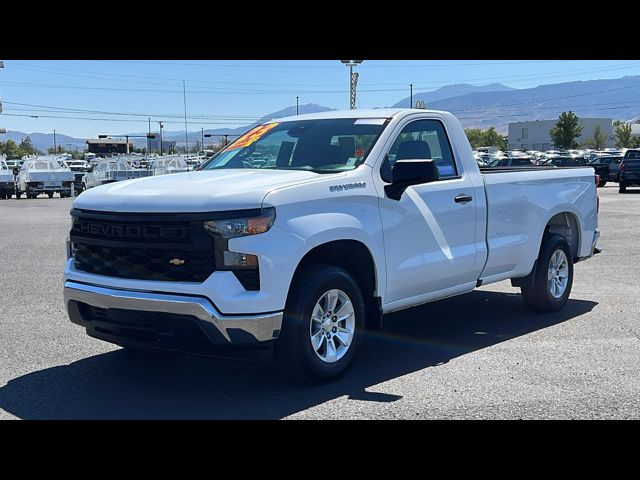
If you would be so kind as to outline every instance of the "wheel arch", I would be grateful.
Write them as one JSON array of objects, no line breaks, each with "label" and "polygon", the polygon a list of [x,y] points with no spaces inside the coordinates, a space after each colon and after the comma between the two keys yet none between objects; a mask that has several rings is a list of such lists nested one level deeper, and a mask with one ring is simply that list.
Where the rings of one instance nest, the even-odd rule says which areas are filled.
[{"label": "wheel arch", "polygon": [[[566,211],[559,212],[551,216],[546,223],[543,233],[556,233],[564,237],[570,247],[573,261],[578,260],[582,240],[581,227],[580,221],[578,216],[574,211],[564,210]],[[542,243],[542,235],[540,241]]]},{"label": "wheel arch", "polygon": [[311,265],[322,264],[334,265],[343,268],[351,274],[359,285],[366,303],[367,311],[367,326],[375,329],[380,328],[382,321],[382,313],[380,293],[380,278],[372,252],[363,242],[353,239],[343,239],[326,242],[318,245],[309,250],[299,261],[292,277],[291,285],[294,285],[301,273]]}]

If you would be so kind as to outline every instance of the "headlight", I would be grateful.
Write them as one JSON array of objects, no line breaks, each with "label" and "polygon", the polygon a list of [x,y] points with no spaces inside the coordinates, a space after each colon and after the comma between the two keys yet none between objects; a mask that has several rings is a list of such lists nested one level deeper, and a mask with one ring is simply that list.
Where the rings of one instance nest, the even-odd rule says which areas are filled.
[{"label": "headlight", "polygon": [[204,227],[207,232],[221,237],[225,239],[229,239],[237,237],[260,234],[267,232],[271,227],[275,220],[275,208],[270,207],[262,210],[260,216],[210,221],[204,222]]}]

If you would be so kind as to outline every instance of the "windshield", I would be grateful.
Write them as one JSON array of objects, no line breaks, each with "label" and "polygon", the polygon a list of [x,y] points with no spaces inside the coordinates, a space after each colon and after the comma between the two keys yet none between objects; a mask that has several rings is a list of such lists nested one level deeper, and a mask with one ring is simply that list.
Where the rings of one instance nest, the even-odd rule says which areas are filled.
[{"label": "windshield", "polygon": [[352,119],[333,119],[305,120],[263,124],[249,131],[216,155],[200,168],[205,170],[247,168],[308,170],[320,173],[330,173],[351,170],[363,163],[367,155],[386,124],[386,118]]},{"label": "windshield", "polygon": [[50,162],[42,160],[38,161],[33,161],[28,163],[27,166],[28,169],[39,170],[53,170],[58,167],[56,167]]}]

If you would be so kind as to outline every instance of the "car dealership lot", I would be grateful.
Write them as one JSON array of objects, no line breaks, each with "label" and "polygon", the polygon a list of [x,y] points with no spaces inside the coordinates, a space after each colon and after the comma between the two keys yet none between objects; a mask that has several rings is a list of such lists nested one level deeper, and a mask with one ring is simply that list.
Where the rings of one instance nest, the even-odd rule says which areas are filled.
[{"label": "car dealership lot", "polygon": [[486,286],[473,293],[386,316],[384,331],[369,335],[353,369],[342,379],[329,385],[307,386],[295,384],[277,370],[269,351],[241,352],[222,358],[200,358],[153,354],[128,354],[118,347],[87,337],[82,328],[69,323],[63,306],[61,280],[71,199],[0,200],[0,418],[333,418],[640,418],[640,334],[638,277],[640,270],[640,189],[620,196],[615,183],[598,190],[601,198],[600,221],[602,254],[577,266],[572,295],[564,311],[549,315],[536,315],[526,310],[517,290],[507,282]]}]

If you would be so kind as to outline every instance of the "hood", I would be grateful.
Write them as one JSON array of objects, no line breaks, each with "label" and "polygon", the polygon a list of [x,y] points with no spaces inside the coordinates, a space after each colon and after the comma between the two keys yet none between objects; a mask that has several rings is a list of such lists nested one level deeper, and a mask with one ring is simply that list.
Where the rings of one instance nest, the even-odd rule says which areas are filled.
[{"label": "hood", "polygon": [[297,171],[248,169],[225,169],[227,170],[196,171],[136,179],[107,184],[87,190],[78,196],[74,203],[74,208],[92,210],[122,212],[204,212],[259,208],[266,194],[270,191],[278,188],[307,182],[322,178],[321,174],[305,171]]}]

